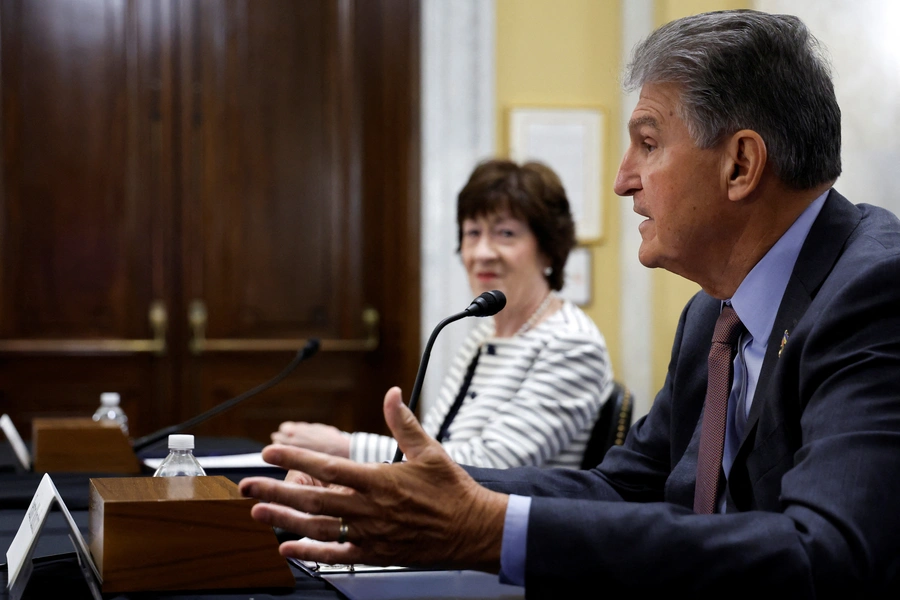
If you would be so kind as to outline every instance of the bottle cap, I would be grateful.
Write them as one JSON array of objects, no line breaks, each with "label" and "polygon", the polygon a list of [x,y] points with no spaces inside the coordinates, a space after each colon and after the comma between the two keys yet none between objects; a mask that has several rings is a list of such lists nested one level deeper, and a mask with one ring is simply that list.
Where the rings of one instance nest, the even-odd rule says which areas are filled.
[{"label": "bottle cap", "polygon": [[120,397],[119,393],[113,392],[105,392],[100,395],[101,404],[105,406],[113,406],[118,405],[120,401]]},{"label": "bottle cap", "polygon": [[194,435],[188,434],[173,434],[168,436],[168,446],[170,450],[175,449],[183,450],[188,449],[194,449]]}]

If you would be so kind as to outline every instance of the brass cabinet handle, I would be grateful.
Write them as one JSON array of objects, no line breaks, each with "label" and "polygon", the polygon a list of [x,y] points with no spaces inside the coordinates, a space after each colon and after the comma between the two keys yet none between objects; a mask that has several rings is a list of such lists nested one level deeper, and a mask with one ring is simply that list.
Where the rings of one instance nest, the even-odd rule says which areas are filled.
[{"label": "brass cabinet handle", "polygon": [[149,353],[162,357],[166,351],[167,312],[164,303],[160,300],[154,300],[148,309],[148,318],[153,334],[153,339],[112,339],[108,338],[86,339],[10,339],[0,340],[0,353],[19,353],[91,355],[104,354],[126,354]]},{"label": "brass cabinet handle", "polygon": [[[307,339],[265,339],[219,338],[209,339],[205,337],[208,315],[205,304],[202,300],[193,300],[189,306],[188,319],[193,334],[189,344],[190,350],[195,356],[207,352],[255,352],[278,351],[295,351],[307,344]],[[361,315],[367,334],[364,339],[320,339],[320,351],[365,352],[377,349],[379,342],[378,328],[380,316],[377,310],[368,306]]]}]

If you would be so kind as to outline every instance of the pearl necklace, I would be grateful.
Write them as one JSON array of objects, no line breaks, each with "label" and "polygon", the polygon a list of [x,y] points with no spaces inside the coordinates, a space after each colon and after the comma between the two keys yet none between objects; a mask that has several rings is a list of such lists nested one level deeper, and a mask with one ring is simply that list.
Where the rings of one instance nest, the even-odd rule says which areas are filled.
[{"label": "pearl necklace", "polygon": [[551,302],[555,297],[555,295],[551,289],[542,302],[523,325],[516,333],[515,336],[519,336],[531,330],[549,306]]}]

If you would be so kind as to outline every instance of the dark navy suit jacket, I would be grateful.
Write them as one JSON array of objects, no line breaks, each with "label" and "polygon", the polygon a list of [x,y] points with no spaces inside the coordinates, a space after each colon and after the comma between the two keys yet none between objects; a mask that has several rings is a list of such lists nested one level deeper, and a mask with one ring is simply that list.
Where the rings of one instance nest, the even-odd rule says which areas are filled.
[{"label": "dark navy suit jacket", "polygon": [[648,415],[634,424],[623,447],[614,447],[598,467],[590,471],[515,469],[504,471],[469,469],[476,479],[491,489],[534,497],[529,518],[526,564],[526,593],[529,597],[565,595],[568,587],[593,586],[602,597],[617,592],[694,592],[731,599],[767,592],[794,599],[840,595],[879,597],[900,589],[900,221],[887,211],[867,205],[855,206],[832,190],[805,241],[777,313],[742,444],[727,481],[727,514],[695,515],[692,511],[700,422],[706,387],[706,360],[720,302],[700,291],[685,307],[678,326],[667,377]]}]

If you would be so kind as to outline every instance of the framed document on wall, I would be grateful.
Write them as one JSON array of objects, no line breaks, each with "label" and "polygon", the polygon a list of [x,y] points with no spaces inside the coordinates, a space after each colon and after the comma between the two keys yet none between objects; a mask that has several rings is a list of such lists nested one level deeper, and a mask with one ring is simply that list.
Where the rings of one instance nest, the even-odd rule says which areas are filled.
[{"label": "framed document on wall", "polygon": [[575,222],[577,239],[581,244],[599,241],[603,234],[603,214],[602,197],[605,187],[602,183],[603,161],[603,141],[605,137],[605,116],[602,110],[595,108],[563,108],[515,107],[509,110],[509,146],[511,159],[517,162],[533,160],[545,163],[559,175],[566,190]]},{"label": "framed document on wall", "polygon": [[576,247],[570,253],[564,271],[564,286],[560,292],[560,296],[571,301],[575,304],[583,307],[589,305],[592,300],[591,288],[592,284],[591,269],[591,250],[586,247]]}]

